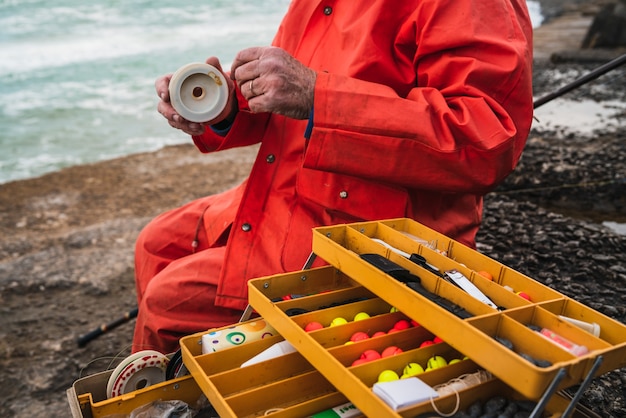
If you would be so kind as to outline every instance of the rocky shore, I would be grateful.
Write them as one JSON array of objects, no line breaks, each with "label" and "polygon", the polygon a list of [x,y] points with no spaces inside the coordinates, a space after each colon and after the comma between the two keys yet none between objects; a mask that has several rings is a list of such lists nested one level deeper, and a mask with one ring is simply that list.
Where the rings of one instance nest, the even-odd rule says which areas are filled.
[{"label": "rocky shore", "polygon": [[[91,165],[73,167],[42,177],[0,185],[0,392],[0,417],[70,417],[64,392],[77,378],[113,367],[129,354],[134,323],[125,324],[79,349],[76,338],[102,324],[117,318],[135,306],[133,275],[133,244],[138,231],[155,215],[195,198],[223,190],[241,181],[247,175],[257,148],[233,150],[217,155],[202,155],[191,145],[182,145]],[[626,323],[626,236],[610,229],[604,221],[626,223],[626,133],[623,109],[606,118],[607,128],[583,135],[561,126],[538,124],[531,133],[521,164],[498,189],[486,197],[484,225],[478,238],[480,251],[622,323]],[[582,39],[595,11],[607,2],[576,0],[570,2],[546,0],[543,6],[551,20],[536,32],[535,95],[541,96],[596,68],[601,60],[617,55],[620,51],[580,52],[572,39]],[[618,369],[593,380],[580,402],[601,417],[626,417],[626,369]],[[626,69],[622,67],[571,93],[568,98],[626,102]]]}]

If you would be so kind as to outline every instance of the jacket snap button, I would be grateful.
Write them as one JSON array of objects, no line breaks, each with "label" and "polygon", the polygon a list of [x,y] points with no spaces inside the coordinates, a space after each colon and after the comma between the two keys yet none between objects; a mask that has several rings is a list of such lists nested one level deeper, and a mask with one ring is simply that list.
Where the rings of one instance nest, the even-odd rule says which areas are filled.
[{"label": "jacket snap button", "polygon": [[245,232],[249,232],[251,229],[251,225],[248,223],[243,223],[241,229]]},{"label": "jacket snap button", "polygon": [[339,197],[342,199],[346,199],[348,196],[348,192],[346,191],[342,191],[339,193]]},{"label": "jacket snap button", "polygon": [[333,7],[327,6],[325,7],[324,8],[324,14],[328,16],[328,15],[332,14],[333,9],[331,8]]},{"label": "jacket snap button", "polygon": [[275,160],[275,155],[271,154],[269,154],[268,156],[267,154],[266,161],[268,163],[273,163]]}]

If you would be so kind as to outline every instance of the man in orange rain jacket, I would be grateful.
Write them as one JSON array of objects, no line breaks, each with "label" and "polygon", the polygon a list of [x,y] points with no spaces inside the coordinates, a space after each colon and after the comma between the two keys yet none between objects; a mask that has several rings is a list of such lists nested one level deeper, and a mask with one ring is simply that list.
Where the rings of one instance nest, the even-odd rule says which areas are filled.
[{"label": "man in orange rain jacket", "polygon": [[[260,143],[259,152],[249,177],[237,188],[192,202],[158,217],[142,231],[136,246],[136,277],[139,308],[133,350],[158,349],[164,352],[174,351],[181,336],[236,322],[247,303],[246,282],[252,278],[301,269],[311,252],[312,227],[357,221],[409,217],[472,247],[481,221],[482,197],[513,170],[522,152],[532,119],[532,29],[524,0],[373,0],[365,2],[293,0],[271,47],[248,48],[237,55],[230,72],[230,101],[224,112],[204,125],[183,120],[170,105],[167,91],[170,75],[156,81],[160,111],[172,126],[192,135],[198,150],[208,152]],[[206,61],[220,68],[218,59],[213,57]]]}]

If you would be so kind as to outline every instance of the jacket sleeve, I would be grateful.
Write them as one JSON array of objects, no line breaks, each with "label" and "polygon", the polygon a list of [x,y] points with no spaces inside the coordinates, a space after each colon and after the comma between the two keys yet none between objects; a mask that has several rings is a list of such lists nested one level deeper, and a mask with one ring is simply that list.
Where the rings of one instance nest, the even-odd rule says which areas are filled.
[{"label": "jacket sleeve", "polygon": [[[407,50],[414,51],[412,62],[416,85],[404,94],[383,84],[319,71],[315,89],[314,126],[305,156],[304,167],[377,180],[406,187],[447,192],[483,193],[491,189],[513,170],[519,159],[529,131],[532,118],[532,28],[526,11],[520,8],[519,2],[443,1],[426,1],[399,31],[395,44],[397,55]],[[390,71],[397,70],[397,62],[379,63]],[[504,6],[505,10],[486,10],[493,2]]]}]

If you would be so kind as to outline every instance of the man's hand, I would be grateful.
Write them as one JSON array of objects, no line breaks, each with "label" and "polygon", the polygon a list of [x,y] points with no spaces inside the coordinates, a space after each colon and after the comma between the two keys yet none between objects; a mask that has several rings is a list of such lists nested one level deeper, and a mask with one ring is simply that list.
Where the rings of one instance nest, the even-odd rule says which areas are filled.
[{"label": "man's hand", "polygon": [[[196,123],[188,121],[178,114],[171,104],[169,92],[169,83],[173,74],[168,74],[157,79],[155,83],[156,91],[161,100],[158,104],[157,108],[159,112],[167,119],[170,126],[181,130],[190,135],[201,135],[205,130],[205,125],[212,125],[228,118],[232,120],[237,109],[236,98],[234,92],[234,82],[230,79],[228,75],[225,75],[228,85],[229,91],[229,96],[227,104],[223,112],[214,119],[205,123]],[[212,65],[223,73],[219,59],[215,57],[211,57],[206,60],[206,63]]]},{"label": "man's hand", "polygon": [[313,104],[316,72],[304,65],[282,49],[274,47],[256,47],[242,50],[235,58],[231,70],[231,78],[235,79],[248,103],[251,110],[256,113],[265,112],[272,112],[296,119],[305,119],[309,117]]}]

